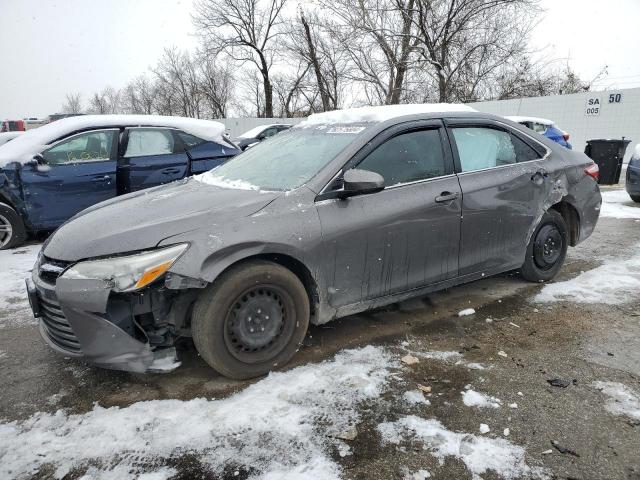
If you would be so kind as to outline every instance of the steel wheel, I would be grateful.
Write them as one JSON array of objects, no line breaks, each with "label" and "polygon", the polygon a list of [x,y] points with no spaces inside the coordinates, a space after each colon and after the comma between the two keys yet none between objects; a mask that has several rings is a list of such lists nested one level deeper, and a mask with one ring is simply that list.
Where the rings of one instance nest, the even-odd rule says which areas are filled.
[{"label": "steel wheel", "polygon": [[555,224],[546,224],[538,232],[536,236],[533,251],[535,263],[541,270],[550,270],[562,256],[563,248],[563,238],[561,233]]},{"label": "steel wheel", "polygon": [[240,361],[247,363],[256,363],[271,355],[271,351],[279,351],[288,342],[293,330],[288,322],[293,316],[293,303],[289,295],[283,290],[273,285],[261,285],[249,288],[236,298],[226,316],[225,323],[225,342],[231,354]]}]

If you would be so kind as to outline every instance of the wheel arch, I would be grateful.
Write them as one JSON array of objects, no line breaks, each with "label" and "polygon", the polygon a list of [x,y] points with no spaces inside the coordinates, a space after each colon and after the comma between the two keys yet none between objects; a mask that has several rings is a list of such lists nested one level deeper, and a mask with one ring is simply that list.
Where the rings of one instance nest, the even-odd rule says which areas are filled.
[{"label": "wheel arch", "polygon": [[564,196],[561,201],[551,206],[550,209],[554,210],[561,214],[567,226],[569,233],[569,245],[573,247],[577,245],[580,237],[580,216],[578,210],[572,204],[567,196]]},{"label": "wheel arch", "polygon": [[292,272],[302,283],[308,295],[311,315],[310,322],[314,324],[319,323],[324,323],[319,319],[323,318],[321,305],[322,305],[320,290],[318,282],[311,270],[304,262],[289,253],[273,252],[264,252],[256,253],[248,251],[243,256],[235,258],[221,269],[215,276],[211,283],[215,282],[221,275],[230,269],[236,267],[241,264],[257,260],[263,260],[272,262],[281,266]]}]

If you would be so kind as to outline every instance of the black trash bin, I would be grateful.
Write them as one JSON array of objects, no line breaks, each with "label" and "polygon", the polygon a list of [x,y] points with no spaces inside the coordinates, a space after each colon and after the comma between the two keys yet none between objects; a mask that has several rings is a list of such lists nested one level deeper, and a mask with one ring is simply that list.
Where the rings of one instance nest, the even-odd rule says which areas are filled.
[{"label": "black trash bin", "polygon": [[598,139],[588,140],[585,150],[585,154],[591,158],[598,166],[600,171],[598,184],[609,185],[617,184],[619,182],[623,159],[627,146],[632,141],[624,138],[620,139]]}]

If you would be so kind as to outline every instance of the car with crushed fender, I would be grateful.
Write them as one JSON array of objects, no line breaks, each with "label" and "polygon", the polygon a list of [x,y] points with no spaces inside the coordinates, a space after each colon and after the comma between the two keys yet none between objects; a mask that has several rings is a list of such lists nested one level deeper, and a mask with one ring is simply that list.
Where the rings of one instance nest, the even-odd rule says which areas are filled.
[{"label": "car with crushed fender", "polygon": [[437,104],[373,107],[321,113],[201,175],[167,185],[125,195],[88,208],[60,227],[44,244],[26,288],[45,343],[65,356],[80,358],[103,367],[138,372],[176,369],[176,340],[190,336],[202,358],[217,372],[232,378],[251,378],[285,366],[299,349],[310,324],[318,324],[518,268],[525,279],[539,283],[553,279],[562,266],[567,250],[590,236],[598,220],[601,203],[596,166],[585,154],[572,151],[511,121],[460,105]]},{"label": "car with crushed fender", "polygon": [[0,147],[0,250],[18,247],[32,234],[52,231],[81,210],[104,200],[208,171],[241,151],[224,136],[225,126],[218,122],[179,117],[144,115],[85,115],[64,118],[24,133]]}]

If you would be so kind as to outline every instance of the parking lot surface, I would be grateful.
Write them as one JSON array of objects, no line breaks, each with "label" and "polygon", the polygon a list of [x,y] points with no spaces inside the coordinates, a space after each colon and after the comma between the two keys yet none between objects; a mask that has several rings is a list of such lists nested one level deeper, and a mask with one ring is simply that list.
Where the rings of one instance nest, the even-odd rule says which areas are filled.
[{"label": "parking lot surface", "polygon": [[606,192],[602,216],[592,237],[570,251],[564,268],[555,282],[541,286],[524,282],[513,272],[312,328],[297,356],[283,371],[246,383],[220,377],[200,359],[190,341],[178,346],[182,366],[171,374],[142,375],[103,370],[54,354],[41,340],[22,291],[22,278],[33,265],[38,244],[1,253],[0,260],[0,424],[0,478],[170,478],[361,479],[486,478],[640,479],[640,209],[617,191]]}]

